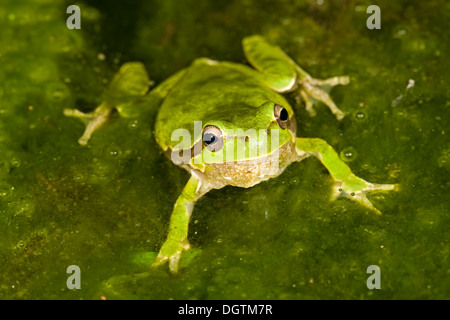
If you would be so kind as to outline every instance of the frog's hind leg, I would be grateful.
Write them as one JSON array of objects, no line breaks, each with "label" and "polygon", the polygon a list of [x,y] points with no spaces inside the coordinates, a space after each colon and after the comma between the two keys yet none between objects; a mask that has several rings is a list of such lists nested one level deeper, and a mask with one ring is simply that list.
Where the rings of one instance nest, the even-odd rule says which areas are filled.
[{"label": "frog's hind leg", "polygon": [[278,92],[290,92],[296,85],[297,76],[295,64],[287,54],[280,47],[269,44],[262,36],[254,35],[243,39],[242,43],[245,56],[249,62],[258,72],[248,71],[249,75],[257,79],[272,89]]},{"label": "frog's hind leg", "polygon": [[254,68],[258,70],[259,74],[253,76],[264,83],[271,88],[279,92],[291,92],[297,90],[305,102],[307,112],[313,117],[316,113],[313,107],[314,99],[324,102],[339,121],[344,117],[344,113],[339,109],[327,93],[321,86],[326,86],[347,85],[349,82],[349,76],[337,76],[322,80],[313,78],[305,71],[282,50],[277,46],[271,45],[262,36],[254,35],[243,39],[243,47],[246,58]]}]

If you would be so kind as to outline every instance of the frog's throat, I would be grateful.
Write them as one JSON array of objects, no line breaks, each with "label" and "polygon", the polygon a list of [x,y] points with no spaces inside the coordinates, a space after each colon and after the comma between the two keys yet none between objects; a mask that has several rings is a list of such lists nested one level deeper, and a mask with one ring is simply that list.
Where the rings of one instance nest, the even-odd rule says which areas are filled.
[{"label": "frog's throat", "polygon": [[185,169],[200,180],[203,188],[212,189],[219,189],[228,185],[247,188],[266,180],[277,176],[282,173],[287,166],[293,162],[301,160],[296,150],[295,142],[289,140],[276,151],[260,158],[238,161],[218,163],[204,164],[206,170],[202,171],[190,165],[186,164],[180,165]]}]

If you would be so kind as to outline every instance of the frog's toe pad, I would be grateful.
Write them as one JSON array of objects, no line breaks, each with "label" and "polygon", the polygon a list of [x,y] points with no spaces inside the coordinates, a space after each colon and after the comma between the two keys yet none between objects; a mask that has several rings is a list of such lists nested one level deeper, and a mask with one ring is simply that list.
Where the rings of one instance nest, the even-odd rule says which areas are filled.
[{"label": "frog's toe pad", "polygon": [[178,270],[183,269],[190,265],[200,254],[203,250],[196,248],[194,248],[180,253],[180,258],[177,260],[173,259],[174,263],[178,263],[178,265],[172,265],[172,268],[171,266],[171,262],[170,258],[168,258],[160,263],[161,264],[157,264],[158,260],[155,261],[152,265],[152,267],[156,267],[159,266],[167,261],[169,261],[169,268],[172,273],[177,273]]},{"label": "frog's toe pad", "polygon": [[186,242],[168,241],[163,246],[157,257],[155,261],[152,265],[152,267],[157,267],[167,262],[168,262],[170,271],[173,273],[177,273],[180,268],[183,268],[192,262],[193,259],[198,255],[199,251],[198,249],[190,249],[190,245]]},{"label": "frog's toe pad", "polygon": [[338,76],[338,81],[340,85],[348,85],[350,83],[350,79],[349,76],[340,76],[339,78]]},{"label": "frog's toe pad", "polygon": [[167,262],[169,263],[169,268],[172,273],[177,273],[182,251],[180,250],[169,256],[167,256],[159,254],[156,260],[152,265],[152,267],[157,267]]}]

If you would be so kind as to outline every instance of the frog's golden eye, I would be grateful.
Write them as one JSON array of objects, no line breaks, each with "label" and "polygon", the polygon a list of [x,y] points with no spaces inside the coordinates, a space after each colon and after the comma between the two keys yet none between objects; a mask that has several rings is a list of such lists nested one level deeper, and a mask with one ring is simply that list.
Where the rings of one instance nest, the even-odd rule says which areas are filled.
[{"label": "frog's golden eye", "polygon": [[274,115],[279,125],[282,129],[285,129],[287,126],[289,118],[289,115],[286,109],[280,105],[276,104],[275,103],[274,110]]},{"label": "frog's golden eye", "polygon": [[204,128],[203,132],[202,137],[203,144],[209,151],[214,152],[221,150],[223,146],[223,138],[222,131],[217,127],[213,125],[208,125]]}]

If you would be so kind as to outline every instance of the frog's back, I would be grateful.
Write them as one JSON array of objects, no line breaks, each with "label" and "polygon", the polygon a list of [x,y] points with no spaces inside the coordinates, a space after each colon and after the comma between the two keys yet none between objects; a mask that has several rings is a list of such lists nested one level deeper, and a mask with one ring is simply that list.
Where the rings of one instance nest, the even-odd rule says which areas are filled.
[{"label": "frog's back", "polygon": [[[191,134],[191,144],[194,140],[193,132],[194,128],[194,121],[202,121],[204,126],[210,120],[229,122],[233,124],[233,118],[241,111],[256,108],[268,101],[273,101],[281,104],[286,103],[283,97],[262,84],[255,79],[232,68],[228,67],[231,63],[222,63],[203,58],[194,61],[184,75],[169,93],[160,108],[155,124],[156,139],[163,149],[171,148],[180,142],[171,140],[172,132],[177,129],[187,129]],[[239,69],[248,67],[239,64]],[[248,68],[252,72],[258,72]]]}]

